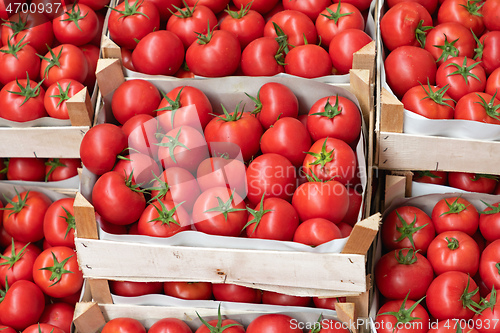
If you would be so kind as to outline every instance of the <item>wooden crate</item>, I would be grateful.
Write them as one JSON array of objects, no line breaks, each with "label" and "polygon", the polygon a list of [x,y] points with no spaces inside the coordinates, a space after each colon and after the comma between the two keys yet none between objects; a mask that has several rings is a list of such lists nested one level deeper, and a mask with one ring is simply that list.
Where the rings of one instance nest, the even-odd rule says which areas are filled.
[{"label": "wooden crate", "polygon": [[94,112],[94,107],[86,87],[84,89],[67,101],[68,111],[70,116],[71,126],[29,127],[25,128],[5,127],[0,127],[0,141],[2,145],[0,149],[0,157],[28,157],[51,158],[79,158],[80,143],[92,124]]}]

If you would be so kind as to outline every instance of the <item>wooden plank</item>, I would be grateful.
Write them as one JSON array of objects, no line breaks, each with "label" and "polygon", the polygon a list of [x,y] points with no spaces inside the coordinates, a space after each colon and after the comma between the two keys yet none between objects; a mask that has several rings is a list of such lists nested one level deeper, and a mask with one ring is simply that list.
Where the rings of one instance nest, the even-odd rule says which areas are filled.
[{"label": "wooden plank", "polygon": [[91,99],[86,86],[82,90],[66,101],[68,112],[72,126],[86,126],[91,127],[93,120],[94,110]]},{"label": "wooden plank", "polygon": [[105,304],[112,304],[113,302],[109,286],[108,280],[98,279],[88,279],[89,288],[90,288],[93,300],[96,302]]},{"label": "wooden plank", "polygon": [[403,132],[404,112],[404,108],[402,103],[392,94],[385,89],[382,89],[381,94],[381,103],[380,110],[381,108],[380,121],[380,132],[388,132],[401,133]]},{"label": "wooden plank", "polygon": [[[83,239],[78,238],[75,242],[80,263],[84,263],[82,270],[85,277],[134,281],[170,281],[182,277],[184,281],[207,281],[217,283],[235,283],[242,282],[260,284],[347,291],[360,293],[366,291],[365,268],[365,256],[353,254],[323,254],[302,252],[244,250],[213,248],[199,248],[180,246],[163,246],[148,244],[134,244],[101,240]],[[125,257],[128,265],[123,265]]]},{"label": "wooden plank", "polygon": [[355,95],[359,102],[365,123],[365,124],[369,124],[370,113],[373,112],[374,105],[373,96],[373,87],[374,86],[370,85],[369,78],[370,73],[368,70],[352,69],[350,72],[350,91]]},{"label": "wooden plank", "polygon": [[356,254],[365,255],[370,247],[379,229],[381,218],[381,214],[377,212],[377,214],[356,223],[344,248],[342,253],[347,254]]},{"label": "wooden plank", "polygon": [[358,317],[355,305],[354,303],[336,303],[336,310],[338,318],[343,322],[347,324],[347,328],[348,327],[351,329],[352,333],[357,333],[358,331],[357,319]]},{"label": "wooden plank", "polygon": [[119,59],[99,59],[98,62],[96,72],[96,77],[100,91],[102,96],[106,96],[111,93],[121,84],[125,81],[124,74],[122,68],[121,63]]},{"label": "wooden plank", "polygon": [[81,142],[85,133],[89,130],[89,126],[60,126],[58,127],[40,127],[18,128],[0,128],[0,140],[1,144],[0,153],[0,157],[28,157],[51,158],[80,158],[79,150]]},{"label": "wooden plank", "polygon": [[346,299],[347,303],[353,303],[357,312],[358,317],[368,317],[369,315],[370,304],[369,299],[371,287],[371,276],[367,274],[366,280],[367,278],[367,287],[366,291],[361,294],[357,296],[347,296]]},{"label": "wooden plank", "polygon": [[104,317],[97,303],[89,303],[85,302],[83,303],[77,303],[75,307],[75,312],[73,320],[73,323],[78,333],[93,333],[98,332],[100,328],[104,326],[106,322]]},{"label": "wooden plank", "polygon": [[379,144],[380,148],[379,153],[379,168],[387,170],[430,170],[453,171],[493,174],[500,174],[500,168],[498,165],[498,157],[500,153],[500,142],[441,137],[413,135],[398,133],[381,132]]},{"label": "wooden plank", "polygon": [[85,199],[81,193],[77,193],[74,203],[74,212],[76,227],[76,233],[79,238],[94,239],[98,239],[97,222],[96,223],[95,212],[93,206]]},{"label": "wooden plank", "polygon": [[413,172],[411,171],[405,170],[407,171],[401,170],[394,170],[390,172],[390,174],[396,176],[401,176],[405,177],[405,186],[404,197],[411,197],[412,189],[413,176]]},{"label": "wooden plank", "polygon": [[359,50],[353,54],[353,64],[352,69],[364,69],[369,71],[369,82],[373,84],[374,83],[375,75],[376,50],[375,41],[372,41]]},{"label": "wooden plank", "polygon": [[389,207],[394,199],[403,198],[405,197],[406,185],[406,177],[402,176],[392,175],[387,175],[386,178],[385,188],[384,203],[385,208]]},{"label": "wooden plank", "polygon": [[120,59],[120,61],[122,61],[121,50],[122,49],[107,36],[105,34],[102,38],[101,42],[101,46],[102,58],[107,59]]}]

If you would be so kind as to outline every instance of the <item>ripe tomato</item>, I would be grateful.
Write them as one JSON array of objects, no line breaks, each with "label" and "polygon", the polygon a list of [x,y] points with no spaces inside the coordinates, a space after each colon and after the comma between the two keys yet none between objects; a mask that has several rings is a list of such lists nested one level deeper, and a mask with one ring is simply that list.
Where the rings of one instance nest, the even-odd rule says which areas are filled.
[{"label": "ripe tomato", "polygon": [[[434,57],[427,50],[414,46],[401,46],[392,51],[387,57],[384,64],[386,71],[386,78],[389,85],[398,98],[401,98],[409,89],[422,83],[428,82],[429,84],[434,85],[436,81],[436,73],[437,69]],[[453,96],[449,94],[452,98]]]},{"label": "ripe tomato", "polygon": [[485,70],[479,65],[480,63],[466,57],[458,56],[449,59],[439,66],[436,73],[436,84],[441,87],[449,85],[447,92],[456,102],[463,96],[472,92],[483,92],[486,85],[486,77]]},{"label": "ripe tomato", "polygon": [[119,318],[112,319],[105,324],[100,333],[114,333],[118,332],[123,333],[146,333],[146,330],[142,324],[137,320],[132,318],[121,317]]},{"label": "ripe tomato", "polygon": [[498,182],[498,177],[491,175],[469,173],[459,172],[450,172],[448,175],[449,186],[471,192],[487,193],[489,194],[493,193]]},{"label": "ripe tomato", "polygon": [[414,171],[413,180],[413,181],[418,182],[434,184],[441,185],[445,185],[447,184],[448,174],[447,172],[439,171]]},{"label": "ripe tomato", "polygon": [[338,139],[327,137],[328,138],[318,140],[312,145],[305,158],[303,164],[303,169],[306,175],[312,177],[313,175],[319,179],[325,181],[330,179],[334,179],[345,185],[349,183],[356,176],[356,168],[357,162],[355,153],[349,145],[343,141]]},{"label": "ripe tomato", "polygon": [[148,332],[151,333],[192,333],[191,329],[186,323],[179,319],[175,318],[164,318],[157,321],[149,328]]},{"label": "ripe tomato", "polygon": [[75,247],[74,239],[75,235],[75,219],[73,213],[74,198],[63,198],[52,203],[47,210],[44,218],[43,227],[45,239],[53,246],[66,246],[74,249]]},{"label": "ripe tomato", "polygon": [[486,240],[491,242],[497,240],[495,239],[500,239],[500,208],[499,210],[500,203],[496,203],[492,205],[485,203],[488,207],[483,211],[481,212],[479,220],[479,225],[480,231],[483,236]]},{"label": "ripe tomato", "polygon": [[54,36],[52,22],[41,13],[37,12],[33,13],[27,13],[19,12],[9,17],[8,22],[2,23],[1,33],[2,45],[8,45],[8,40],[13,44],[17,44],[22,38],[24,43],[29,42],[29,45],[35,49],[38,54],[43,54],[47,52],[47,46],[52,46],[54,40]]},{"label": "ripe tomato", "polygon": [[380,30],[382,39],[385,47],[390,51],[402,46],[419,46],[423,47],[425,44],[425,38],[426,32],[432,25],[432,19],[428,11],[420,4],[416,2],[400,2],[391,7],[383,16],[380,20]]},{"label": "ripe tomato", "polygon": [[[264,36],[269,37],[278,37],[278,34],[274,25],[275,23],[282,31],[287,37],[287,42],[295,47],[305,44],[305,40],[310,44],[315,44],[317,41],[317,32],[313,21],[304,13],[294,10],[285,10],[277,13],[266,23],[264,30]],[[317,67],[318,63],[314,63]]]},{"label": "ripe tomato", "polygon": [[444,231],[446,232],[439,233],[429,246],[427,253],[427,257],[433,268],[437,276],[448,271],[460,271],[466,273],[471,276],[474,276],[478,270],[480,253],[478,245],[472,237],[461,231]]},{"label": "ripe tomato", "polygon": [[271,11],[278,3],[282,2],[278,0],[252,0],[254,1],[248,0],[233,0],[234,5],[238,8],[244,7],[251,3],[251,9],[256,11],[260,13],[261,14],[265,14]]},{"label": "ripe tomato", "polygon": [[425,333],[428,331],[429,321],[429,315],[422,305],[418,303],[422,300],[416,302],[411,300],[407,300],[407,296],[402,300],[393,300],[386,303],[379,309],[374,324],[379,325],[380,329],[377,329],[377,332],[384,333]]},{"label": "ripe tomato", "polygon": [[271,153],[261,155],[253,160],[248,167],[246,175],[246,179],[248,191],[247,196],[251,203],[255,205],[260,201],[264,194],[267,198],[275,197],[290,201],[296,187],[296,172],[291,162],[281,155]]},{"label": "ripe tomato", "polygon": [[139,114],[147,114],[152,116],[160,103],[161,97],[159,91],[153,84],[148,81],[139,79],[125,81],[117,88],[113,95],[111,106],[113,114],[117,121],[123,124],[133,116]]},{"label": "ripe tomato", "polygon": [[180,0],[145,0],[151,2],[156,6],[158,10],[160,15],[160,19],[161,23],[163,23],[167,21],[172,15],[172,13],[176,11],[175,7],[181,7],[182,5],[182,1]]},{"label": "ripe tomato", "polygon": [[127,138],[124,132],[116,125],[104,123],[94,126],[86,133],[82,140],[80,147],[80,154],[83,165],[92,172],[97,175],[101,175],[112,170],[118,155],[127,148]]},{"label": "ripe tomato", "polygon": [[231,319],[222,319],[219,314],[219,319],[207,321],[202,320],[203,324],[197,329],[195,333],[210,333],[216,331],[230,333],[245,333],[245,328],[244,330],[243,325],[236,321]]},{"label": "ripe tomato", "polygon": [[250,9],[249,4],[245,7],[241,7],[240,11],[233,11],[229,10],[226,12],[230,15],[224,19],[220,24],[220,29],[229,31],[236,35],[240,43],[242,50],[251,42],[256,39],[263,36],[265,23],[264,19],[261,14],[254,10]]},{"label": "ripe tomato", "polygon": [[36,50],[26,42],[23,39],[16,43],[7,40],[7,45],[2,46],[0,49],[0,65],[3,70],[0,73],[0,83],[4,85],[17,79],[25,79],[29,76],[31,79],[38,80],[40,69],[40,60],[36,54]]},{"label": "ripe tomato", "polygon": [[163,130],[167,132],[174,128],[182,126],[189,126],[201,131],[203,131],[212,118],[213,109],[209,99],[202,91],[197,88],[190,86],[179,86],[168,92],[163,98],[156,111],[159,122]]},{"label": "ripe tomato", "polygon": [[336,306],[335,307],[336,303],[345,303],[347,298],[343,297],[331,297],[333,298],[325,297],[313,297],[313,302],[315,307],[318,308],[328,309],[335,310]]},{"label": "ripe tomato", "polygon": [[500,286],[500,276],[498,260],[500,256],[500,240],[495,240],[486,247],[483,251],[481,255],[479,266],[479,272],[481,279],[489,290],[493,288],[498,289]]},{"label": "ripe tomato", "polygon": [[292,75],[307,78],[313,78],[330,75],[332,74],[332,62],[328,53],[320,46],[313,44],[307,44],[305,45],[300,45],[295,47],[288,52],[285,57],[285,72]]},{"label": "ripe tomato", "polygon": [[102,175],[95,184],[92,193],[92,202],[97,213],[101,216],[108,222],[115,224],[122,225],[130,224],[138,220],[145,208],[146,203],[143,192],[138,189],[136,184],[131,180],[129,176],[123,174],[115,171],[111,171]]},{"label": "ripe tomato", "polygon": [[287,1],[283,1],[283,6],[285,10],[295,10],[301,12],[305,14],[314,22],[316,19],[325,8],[331,5],[332,1],[330,0],[310,0],[306,1],[292,0]]},{"label": "ripe tomato", "polygon": [[434,238],[435,234],[435,229],[431,219],[426,213],[418,208],[410,206],[402,206],[392,211],[384,220],[381,229],[381,234],[383,245],[387,250],[391,250],[405,248],[413,248],[420,251],[425,254],[429,245]]},{"label": "ripe tomato", "polygon": [[0,260],[0,283],[3,289],[6,287],[6,283],[10,285],[19,280],[24,280],[33,281],[33,265],[36,259],[41,252],[39,248],[30,243],[16,242],[12,239],[12,244],[7,247],[4,251],[1,259]]},{"label": "ripe tomato", "polygon": [[99,28],[98,17],[92,8],[82,3],[74,4],[65,6],[60,10],[64,12],[62,15],[58,15],[53,21],[53,28],[55,37],[59,42],[64,44],[67,43],[79,46],[87,44],[91,42],[99,32]]},{"label": "ripe tomato", "polygon": [[170,237],[182,231],[191,229],[190,216],[182,206],[182,202],[176,205],[171,201],[164,202],[158,199],[146,207],[139,220],[138,225],[138,233],[141,235],[145,235],[155,237]]},{"label": "ripe tomato", "polygon": [[423,85],[414,86],[405,93],[401,101],[406,109],[413,112],[430,119],[453,119],[454,113],[455,103],[446,92],[449,87],[442,87],[442,88],[428,84],[427,88]]},{"label": "ripe tomato", "polygon": [[88,73],[83,85],[88,87],[90,93],[92,93],[96,82],[96,77],[97,63],[99,58],[100,50],[98,46],[91,44],[87,44],[79,47],[84,54],[87,61],[88,67]]},{"label": "ripe tomato", "polygon": [[120,46],[130,49],[134,49],[137,44],[136,40],[140,40],[145,36],[151,32],[158,30],[160,26],[160,21],[159,12],[155,5],[148,1],[133,0],[131,1],[127,0],[114,7],[109,16],[108,23],[108,27],[110,36],[113,41]]},{"label": "ripe tomato", "polygon": [[10,285],[0,303],[0,322],[4,325],[8,326],[18,331],[22,330],[38,321],[45,307],[45,297],[42,291],[35,283],[25,280],[21,280]]},{"label": "ripe tomato", "polygon": [[231,284],[212,284],[212,289],[214,297],[216,301],[238,302],[245,303],[261,303],[262,296],[262,292],[260,290],[242,286]]},{"label": "ripe tomato", "polygon": [[477,57],[473,58],[481,61],[481,65],[485,70],[487,75],[490,75],[496,68],[500,67],[500,53],[498,50],[500,46],[500,31],[490,31],[481,36],[476,49],[475,48],[476,56]]},{"label": "ripe tomato", "polygon": [[45,165],[46,159],[36,158],[10,158],[8,162],[7,171],[6,175],[8,180],[35,181],[43,181],[45,177]]},{"label": "ripe tomato", "polygon": [[329,45],[329,54],[331,58],[333,66],[337,74],[348,74],[353,65],[353,54],[371,42],[372,38],[362,30],[352,28],[340,32],[333,37]]},{"label": "ripe tomato", "polygon": [[354,5],[340,1],[339,3],[333,4],[325,8],[317,17],[315,24],[318,34],[321,38],[322,44],[327,48],[328,48],[333,37],[342,31],[349,29],[355,29],[364,30],[365,22],[361,13]]},{"label": "ripe tomato", "polygon": [[497,296],[497,292],[494,288],[485,298],[483,302],[485,307],[481,313],[474,316],[473,321],[478,332],[483,333],[495,333],[499,331],[498,323],[500,320],[499,313],[500,315],[500,301]]},{"label": "ripe tomato", "polygon": [[223,157],[211,157],[201,162],[197,170],[196,179],[198,183],[199,187],[202,192],[213,187],[226,187],[233,190],[242,197],[246,197],[247,190],[246,187],[246,180],[245,176],[246,172],[246,167],[242,161],[235,159],[227,159]]},{"label": "ripe tomato", "polygon": [[28,79],[21,79],[9,82],[0,90],[0,102],[2,106],[0,109],[0,117],[11,121],[24,122],[34,120],[42,117],[46,117],[47,115],[44,105],[45,90],[41,86],[43,81],[38,83],[27,78]]},{"label": "ripe tomato", "polygon": [[129,148],[143,154],[147,155],[156,160],[157,158],[159,146],[156,144],[159,142],[155,135],[158,129],[158,121],[150,115],[144,114],[139,114],[132,117],[124,123],[121,129],[127,138]]},{"label": "ripe tomato", "polygon": [[108,280],[111,293],[115,295],[127,297],[134,297],[143,295],[154,294],[163,294],[163,282],[138,282],[124,281]]},{"label": "ripe tomato", "polygon": [[180,38],[184,45],[184,49],[188,49],[191,45],[191,44],[197,40],[198,33],[205,34],[213,30],[217,23],[217,18],[211,9],[203,5],[199,5],[192,7],[186,7],[173,13],[173,14],[169,19],[167,23],[166,30],[173,32]]},{"label": "ripe tomato", "polygon": [[49,116],[59,119],[69,119],[68,108],[67,110],[66,101],[82,90],[85,86],[83,84],[75,80],[71,79],[61,79],[48,87],[45,93],[44,102],[44,106]]},{"label": "ripe tomato", "polygon": [[498,0],[494,0],[492,1],[488,1],[488,3],[485,2],[482,8],[483,20],[485,26],[487,30],[491,31],[495,31],[500,30],[500,25],[498,19],[500,12],[500,1]]},{"label": "ripe tomato", "polygon": [[40,70],[40,77],[45,79],[42,84],[46,87],[48,87],[54,83],[62,79],[72,79],[77,81],[83,83],[87,77],[88,73],[88,62],[82,50],[76,46],[69,44],[62,44],[50,50],[42,59]]},{"label": "ripe tomato", "polygon": [[481,4],[471,0],[453,0],[451,1],[444,1],[439,8],[437,18],[439,24],[447,22],[455,22],[462,25],[477,36],[481,36],[484,30],[483,13],[482,15]]},{"label": "ripe tomato", "polygon": [[312,297],[305,297],[288,295],[280,293],[263,290],[262,295],[262,303],[265,304],[277,305],[286,306],[294,306],[307,307],[311,305],[312,301]]},{"label": "ripe tomato", "polygon": [[22,333],[65,333],[63,330],[58,327],[54,326],[50,324],[42,323],[38,323],[36,324],[30,325],[30,326],[24,329]]},{"label": "ripe tomato", "polygon": [[500,112],[496,111],[500,108],[500,101],[490,94],[479,92],[474,92],[462,96],[458,102],[455,109],[455,119],[462,119],[476,121],[493,124],[500,124]]},{"label": "ripe tomato", "polygon": [[486,84],[485,92],[491,95],[499,94],[500,92],[500,69],[496,69],[488,76]]},{"label": "ripe tomato", "polygon": [[475,207],[468,201],[460,197],[451,197],[442,199],[434,206],[431,218],[437,234],[447,231],[462,231],[471,236],[476,232],[479,222],[479,215]]},{"label": "ripe tomato", "polygon": [[[184,46],[179,37],[172,32],[163,30],[160,30],[151,32],[142,38],[137,45],[132,53],[132,60],[134,68],[139,72],[152,75],[164,75],[173,76],[182,66],[184,58]],[[159,62],[158,55],[162,55]]]},{"label": "ripe tomato", "polygon": [[206,282],[164,282],[164,291],[166,295],[173,297],[189,300],[207,300],[212,299],[212,283]]},{"label": "ripe tomato", "polygon": [[317,180],[307,182],[299,186],[293,194],[292,203],[298,214],[301,221],[305,221],[314,218],[323,218],[335,223],[342,221],[346,214],[348,208],[349,198],[345,186],[336,180],[329,180],[324,182]]},{"label": "ripe tomato", "polygon": [[121,48],[122,63],[124,67],[130,70],[135,71],[132,60],[132,52],[129,50],[125,48]]},{"label": "ripe tomato", "polygon": [[114,165],[113,171],[117,171],[123,175],[132,175],[132,180],[141,187],[144,188],[150,186],[155,179],[160,174],[160,170],[157,163],[148,155],[140,153],[133,153],[122,157],[120,155],[118,162]]},{"label": "ripe tomato", "polygon": [[3,220],[3,224],[6,231],[17,241],[26,242],[35,242],[40,240],[44,237],[43,230],[43,221],[45,213],[52,202],[45,194],[35,191],[26,191],[19,193],[16,190],[16,196],[9,200],[4,209]]},{"label": "ripe tomato", "polygon": [[455,22],[445,22],[436,26],[428,32],[425,45],[425,49],[429,51],[436,60],[438,66],[451,58],[460,56],[472,58],[474,55],[474,50],[476,43],[471,31],[459,23]]},{"label": "ripe tomato", "polygon": [[57,303],[47,304],[38,322],[52,325],[61,329],[66,333],[69,333],[73,318],[75,307],[63,302],[55,302]]},{"label": "ripe tomato", "polygon": [[225,187],[214,187],[203,192],[196,200],[193,209],[192,217],[195,229],[208,234],[234,237],[239,236],[247,220],[247,212],[245,208],[245,203],[241,197],[236,193]]},{"label": "ripe tomato", "polygon": [[83,275],[80,270],[76,254],[74,250],[68,247],[62,246],[56,246],[43,251],[36,260],[33,266],[33,278],[35,283],[41,288],[43,292],[49,296],[59,298],[66,297],[74,294],[81,290],[83,283]]},{"label": "ripe tomato", "polygon": [[475,281],[465,273],[457,271],[449,271],[438,276],[433,280],[426,293],[426,302],[430,315],[436,319],[441,320],[445,320],[454,318],[467,320],[472,318],[474,314],[473,310],[475,305],[479,304],[480,298]]},{"label": "ripe tomato", "polygon": [[273,332],[288,333],[301,333],[304,331],[298,327],[300,325],[294,325],[294,323],[297,324],[297,320],[287,315],[275,313],[271,314],[265,314],[260,316],[255,319],[249,324],[247,328],[246,333],[269,333]]},{"label": "ripe tomato", "polygon": [[213,143],[225,142],[234,144],[235,148],[239,147],[240,151],[233,149],[232,145],[227,146],[229,151],[222,151],[221,153],[227,152],[230,158],[236,158],[240,153],[244,161],[248,161],[259,152],[259,140],[263,133],[262,124],[249,112],[239,111],[239,104],[233,113],[229,114],[225,108],[223,108],[224,115],[212,119],[205,128],[204,135],[210,151],[212,155],[215,148]]},{"label": "ripe tomato", "polygon": [[[478,333],[478,332],[475,328],[465,327],[463,326],[468,326],[464,323],[466,322],[459,321],[458,319],[454,319],[452,320],[445,320],[439,321],[432,323],[428,332],[429,333],[456,333],[458,329],[459,330],[465,333]],[[460,324],[463,328],[459,328]]]},{"label": "ripe tomato", "polygon": [[241,47],[239,41],[232,32],[221,30],[210,31],[205,34],[198,35],[198,40],[190,45],[186,52],[186,63],[190,70],[196,75],[208,77],[218,77],[229,76],[235,73],[240,63],[241,55]]},{"label": "ripe tomato", "polygon": [[78,168],[81,168],[82,164],[80,159],[76,158],[50,158],[45,164],[46,168],[45,170],[46,174],[45,178],[47,182],[48,181],[61,181],[78,175]]},{"label": "ripe tomato", "polygon": [[293,241],[315,247],[317,246],[335,239],[343,238],[340,230],[338,226],[330,221],[322,218],[314,218],[302,222],[298,227],[295,232],[293,236]]},{"label": "ripe tomato", "polygon": [[240,68],[245,76],[272,76],[284,72],[284,51],[274,37],[260,37],[249,43],[242,52]]},{"label": "ripe tomato", "polygon": [[375,281],[378,289],[383,296],[389,299],[400,299],[408,297],[408,299],[416,301],[425,296],[426,292],[434,277],[433,269],[427,258],[412,249],[398,249],[383,255],[375,265]]},{"label": "ripe tomato", "polygon": [[[420,1],[415,1],[417,2],[425,7],[428,12],[429,12],[432,16],[437,8],[438,2],[438,0],[418,0]],[[403,0],[390,0],[388,1],[387,2],[387,6],[390,8],[400,2],[406,2]]]}]

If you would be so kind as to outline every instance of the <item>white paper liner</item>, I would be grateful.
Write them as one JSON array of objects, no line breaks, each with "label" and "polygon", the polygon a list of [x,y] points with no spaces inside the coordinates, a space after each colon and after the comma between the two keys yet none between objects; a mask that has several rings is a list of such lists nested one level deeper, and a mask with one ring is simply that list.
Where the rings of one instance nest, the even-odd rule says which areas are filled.
[{"label": "white paper liner", "polygon": [[46,188],[35,186],[16,184],[10,184],[3,181],[0,184],[0,200],[4,205],[8,202],[5,199],[6,196],[9,200],[16,196],[16,189],[18,193],[20,193],[27,190],[40,192],[48,196],[53,202],[63,198],[67,198],[68,196],[64,194],[52,191]]},{"label": "white paper liner", "polygon": [[2,183],[7,184],[26,186],[31,186],[43,188],[52,188],[71,189],[75,189],[75,192],[79,188],[80,182],[78,175],[64,180],[58,181],[43,182],[25,181],[6,180],[2,180]]},{"label": "white paper liner", "polygon": [[65,120],[58,119],[50,117],[43,117],[38,119],[30,121],[25,122],[21,122],[11,121],[0,117],[0,128],[3,127],[26,128],[29,127],[43,127],[66,126],[71,126],[71,123],[69,119]]},{"label": "white paper liner", "polygon": [[412,182],[412,190],[411,197],[415,197],[424,195],[433,194],[455,193],[470,193],[470,192],[459,189],[453,187],[442,185],[433,184],[417,182]]}]

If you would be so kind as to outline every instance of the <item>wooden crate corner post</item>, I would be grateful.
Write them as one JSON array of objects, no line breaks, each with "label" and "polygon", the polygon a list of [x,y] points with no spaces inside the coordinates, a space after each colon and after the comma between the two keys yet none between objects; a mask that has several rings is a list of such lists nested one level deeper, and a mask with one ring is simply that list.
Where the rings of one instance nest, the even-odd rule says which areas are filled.
[{"label": "wooden crate corner post", "polygon": [[379,229],[381,218],[381,213],[377,213],[363,220],[356,223],[343,250],[342,249],[342,253],[347,254],[356,254],[365,255],[370,247]]},{"label": "wooden crate corner post", "polygon": [[388,91],[386,89],[382,89],[381,95],[380,118],[380,132],[384,132],[403,133],[404,111],[404,107],[402,103],[393,95]]},{"label": "wooden crate corner post", "polygon": [[376,45],[375,41],[372,41],[353,54],[353,64],[352,68],[357,69],[364,69],[369,70],[369,83],[372,84],[374,83],[375,75],[376,53]]},{"label": "wooden crate corner post", "polygon": [[94,333],[99,331],[106,323],[105,319],[97,303],[91,302],[76,303],[75,310],[73,320],[73,324],[75,328],[74,333]]},{"label": "wooden crate corner post", "polygon": [[104,97],[111,93],[119,86],[125,81],[125,79],[120,59],[99,59],[98,62],[96,72],[96,79],[98,83],[99,89],[103,97]]},{"label": "wooden crate corner post", "polygon": [[349,303],[336,303],[336,310],[338,318],[354,333],[358,333],[358,316],[356,307],[354,303]]},{"label": "wooden crate corner post", "polygon": [[370,71],[365,69],[350,69],[350,91],[355,95],[359,102],[364,120],[367,125],[370,121],[370,115],[374,108],[373,91],[373,87],[370,83]]},{"label": "wooden crate corner post", "polygon": [[121,48],[108,37],[108,36],[104,35],[102,38],[101,47],[102,58],[107,59],[118,59],[122,62]]},{"label": "wooden crate corner post", "polygon": [[90,96],[87,87],[83,87],[85,88],[66,101],[66,105],[67,107],[70,120],[72,126],[86,126],[91,127],[93,122],[94,114],[94,110]]}]

